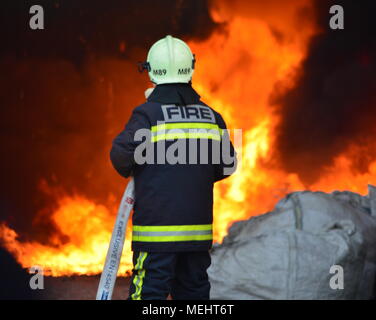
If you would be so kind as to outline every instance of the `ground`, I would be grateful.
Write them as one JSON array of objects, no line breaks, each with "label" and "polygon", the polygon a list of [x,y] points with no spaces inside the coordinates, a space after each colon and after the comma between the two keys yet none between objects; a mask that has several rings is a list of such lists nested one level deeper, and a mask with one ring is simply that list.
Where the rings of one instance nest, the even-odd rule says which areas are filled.
[{"label": "ground", "polygon": [[[42,299],[57,300],[95,300],[99,282],[99,276],[73,276],[71,277],[45,277],[44,282],[44,290],[37,293]],[[128,296],[129,287],[130,281],[130,277],[118,277],[113,295],[113,300],[125,300]]]}]

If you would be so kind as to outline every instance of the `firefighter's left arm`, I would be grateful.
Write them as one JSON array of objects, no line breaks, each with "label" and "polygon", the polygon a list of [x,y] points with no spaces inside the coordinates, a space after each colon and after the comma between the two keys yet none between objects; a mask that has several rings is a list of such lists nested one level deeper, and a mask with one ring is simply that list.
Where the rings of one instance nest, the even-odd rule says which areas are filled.
[{"label": "firefighter's left arm", "polygon": [[215,165],[215,175],[214,180],[219,181],[228,177],[236,171],[237,167],[237,155],[233,145],[230,138],[229,132],[225,123],[225,122],[219,113],[217,119],[220,129],[223,131],[222,136],[220,150],[220,164]]},{"label": "firefighter's left arm", "polygon": [[112,148],[110,152],[110,158],[113,166],[119,174],[126,178],[131,175],[135,165],[134,153],[136,148],[142,141],[135,141],[135,134],[137,130],[142,129],[150,129],[150,123],[147,116],[137,107],[133,112],[130,119],[126,125],[124,130],[114,139],[112,144]]}]

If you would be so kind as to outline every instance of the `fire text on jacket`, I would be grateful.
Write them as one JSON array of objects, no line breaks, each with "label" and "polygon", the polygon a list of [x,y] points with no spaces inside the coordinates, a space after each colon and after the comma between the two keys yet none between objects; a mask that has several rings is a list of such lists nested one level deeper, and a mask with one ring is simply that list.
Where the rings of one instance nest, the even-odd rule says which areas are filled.
[{"label": "fire text on jacket", "polygon": [[202,122],[215,123],[215,117],[213,111],[209,107],[201,105],[189,105],[185,106],[167,105],[163,105],[161,106],[163,113],[165,123],[166,122]]}]

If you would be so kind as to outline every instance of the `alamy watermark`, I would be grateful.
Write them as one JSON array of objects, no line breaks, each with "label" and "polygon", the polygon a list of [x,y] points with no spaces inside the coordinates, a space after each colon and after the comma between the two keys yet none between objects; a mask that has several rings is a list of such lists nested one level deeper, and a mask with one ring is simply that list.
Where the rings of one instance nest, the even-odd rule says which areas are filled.
[{"label": "alamy watermark", "polygon": [[140,129],[135,132],[134,140],[139,143],[135,150],[134,157],[135,162],[139,165],[150,164],[204,164],[223,165],[223,175],[229,175],[241,164],[242,142],[242,129],[233,129],[233,142],[234,149],[232,149],[229,129],[217,129],[191,128],[187,129],[177,128],[166,130],[163,129],[157,132],[149,129]]},{"label": "alamy watermark", "polygon": [[44,10],[42,6],[40,5],[34,5],[30,7],[29,13],[32,14],[32,15],[29,21],[29,25],[32,30],[44,29]]},{"label": "alamy watermark", "polygon": [[343,30],[344,28],[344,8],[340,5],[334,5],[330,7],[329,12],[332,15],[329,21],[329,25],[331,29],[336,30],[338,29]]},{"label": "alamy watermark", "polygon": [[30,266],[29,273],[34,275],[29,279],[29,285],[32,290],[35,290],[40,289],[38,290],[44,289],[44,274],[43,267],[39,266],[32,266],[31,268]]},{"label": "alamy watermark", "polygon": [[332,265],[330,268],[329,273],[334,275],[330,277],[329,285],[331,289],[336,290],[343,290],[344,288],[344,271],[342,266],[338,265]]},{"label": "alamy watermark", "polygon": [[[29,12],[32,16],[29,20],[29,27],[33,30],[44,30],[44,8],[40,5],[34,5],[30,7]],[[329,9],[329,13],[333,15],[329,18],[329,25],[331,29],[336,30],[338,29],[343,30],[344,28],[344,10],[343,6],[339,5],[332,5]]]}]

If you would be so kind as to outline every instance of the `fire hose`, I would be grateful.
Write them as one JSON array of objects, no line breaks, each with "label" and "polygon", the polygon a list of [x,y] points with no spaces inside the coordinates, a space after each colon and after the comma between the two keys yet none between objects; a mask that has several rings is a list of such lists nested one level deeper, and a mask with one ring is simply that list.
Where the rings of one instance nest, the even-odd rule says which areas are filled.
[{"label": "fire hose", "polygon": [[96,297],[96,300],[111,300],[113,291],[122,254],[126,231],[127,224],[134,202],[134,181],[132,177],[125,190],[119,207],[115,224],[113,230],[109,247],[107,254]]},{"label": "fire hose", "polygon": [[[134,188],[134,181],[132,177],[125,190],[117,212],[117,216],[113,230],[103,270],[101,276],[97,293],[96,300],[111,300],[116,280],[122,254],[126,233],[126,229],[130,214],[132,210],[135,199]],[[154,88],[148,88],[145,92],[145,98],[147,98],[152,92]]]}]

